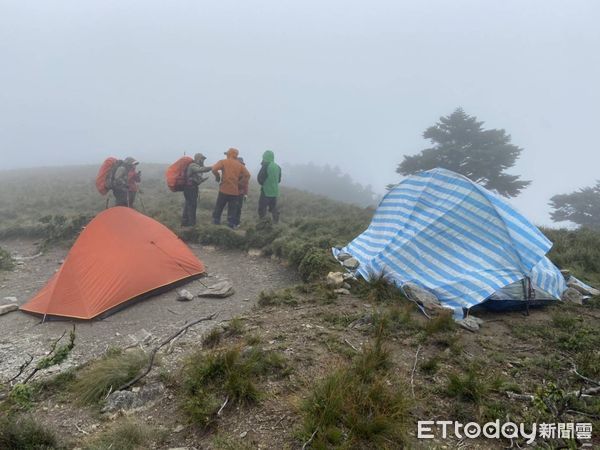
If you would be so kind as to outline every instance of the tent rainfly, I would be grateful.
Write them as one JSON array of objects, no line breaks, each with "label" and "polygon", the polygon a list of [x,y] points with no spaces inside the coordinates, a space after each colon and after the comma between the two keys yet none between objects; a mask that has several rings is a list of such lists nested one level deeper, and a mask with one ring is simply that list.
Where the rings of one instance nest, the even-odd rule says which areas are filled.
[{"label": "tent rainfly", "polygon": [[174,284],[200,275],[205,272],[204,265],[178,237],[162,224],[130,208],[116,207],[105,210],[97,215],[80,234],[57,273],[47,283],[30,301],[21,307],[23,311],[49,316],[90,319],[113,312],[130,301],[148,296]]},{"label": "tent rainfly", "polygon": [[437,168],[408,177],[389,191],[381,202],[368,229],[342,249],[333,249],[336,256],[341,252],[349,253],[359,261],[358,273],[366,279],[382,274],[399,287],[410,281],[434,293],[443,305],[454,310],[456,316],[463,314],[464,310],[483,303],[501,309],[522,302],[558,300],[566,287],[565,278],[546,256],[552,244],[538,229],[500,197],[463,176],[448,170]]}]

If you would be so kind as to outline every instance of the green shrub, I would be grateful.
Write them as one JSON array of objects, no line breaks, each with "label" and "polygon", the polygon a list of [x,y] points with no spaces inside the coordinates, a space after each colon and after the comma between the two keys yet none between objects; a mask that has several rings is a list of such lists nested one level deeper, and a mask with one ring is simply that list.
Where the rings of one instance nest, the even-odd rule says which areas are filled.
[{"label": "green shrub", "polygon": [[199,353],[188,359],[184,372],[184,410],[193,422],[202,427],[208,427],[215,423],[217,410],[226,398],[230,404],[243,404],[256,403],[260,398],[260,391],[255,382],[270,374],[287,375],[287,366],[284,357],[273,351],[267,351],[254,347],[250,347],[242,351],[238,347],[205,354]]},{"label": "green shrub", "polygon": [[426,334],[430,335],[438,333],[448,332],[452,331],[456,329],[456,323],[453,318],[452,311],[441,311],[438,315],[427,321],[424,329],[425,329]]},{"label": "green shrub", "polygon": [[55,433],[28,416],[19,418],[9,415],[0,417],[0,448],[5,450],[54,449],[64,448],[59,442]]},{"label": "green shrub", "polygon": [[298,304],[298,302],[294,296],[291,289],[283,289],[285,290],[273,291],[275,290],[266,291],[262,291],[259,295],[258,301],[258,305],[263,307],[277,305],[285,305],[294,306]]},{"label": "green shrub", "polygon": [[198,241],[204,245],[212,245],[227,249],[241,249],[245,248],[246,240],[244,236],[225,226],[209,225],[200,228],[198,232]]},{"label": "green shrub", "polygon": [[243,320],[239,317],[235,316],[225,326],[225,334],[228,336],[241,336],[245,331],[245,326]]},{"label": "green shrub", "polygon": [[262,220],[253,227],[251,227],[247,230],[246,239],[246,247],[251,248],[262,249],[270,246],[271,243],[282,234],[283,228],[279,226],[275,227],[270,220]]},{"label": "green shrub", "polygon": [[400,305],[395,304],[378,311],[373,315],[373,332],[386,334],[405,333],[414,333],[422,329],[413,316],[414,308],[410,302]]},{"label": "green shrub", "polygon": [[408,413],[408,403],[402,392],[389,386],[385,379],[386,370],[389,366],[389,355],[380,342],[363,351],[350,366],[336,370],[317,383],[312,391],[302,404],[301,409],[303,423],[301,436],[304,441],[313,436],[311,448],[376,448],[389,449],[402,448],[405,438],[405,430]]},{"label": "green shrub", "polygon": [[73,386],[73,391],[76,395],[78,402],[85,404],[92,404],[102,401],[110,392],[115,390],[132,379],[137,376],[141,369],[147,365],[148,357],[142,350],[136,349],[136,350],[124,352],[113,352],[98,360],[92,362],[77,375],[77,380]]},{"label": "green shrub", "polygon": [[440,360],[438,356],[434,356],[434,357],[428,359],[422,363],[420,364],[419,369],[424,373],[427,375],[433,375],[439,370]]},{"label": "green shrub", "polygon": [[144,445],[148,443],[154,433],[148,426],[126,420],[120,422],[89,442],[84,448],[86,450],[134,450],[148,447]]},{"label": "green shrub", "polygon": [[600,231],[583,228],[575,230],[557,229],[542,229],[545,235],[553,242],[553,246],[548,255],[555,264],[562,269],[569,269],[578,277],[592,283],[596,282],[600,282]]},{"label": "green shrub", "polygon": [[8,271],[13,270],[15,265],[12,257],[10,253],[4,249],[0,247],[0,271],[5,270],[3,271]]},{"label": "green shrub", "polygon": [[223,334],[223,330],[218,326],[212,328],[209,332],[204,335],[202,339],[202,343],[203,347],[208,348],[213,348],[217,346],[220,342]]},{"label": "green shrub", "polygon": [[448,375],[448,380],[447,391],[449,395],[463,401],[471,402],[476,404],[480,403],[483,398],[487,393],[489,389],[485,379],[485,374],[480,368],[473,364],[468,367],[464,373],[455,372]]},{"label": "green shrub", "polygon": [[26,384],[16,384],[10,392],[9,396],[9,400],[15,405],[21,408],[25,408],[26,409],[32,406],[33,401],[35,392],[32,385]]},{"label": "green shrub", "polygon": [[367,280],[361,279],[358,283],[358,287],[357,291],[359,295],[367,301],[372,303],[381,302],[394,302],[402,300],[406,298],[400,289],[392,283],[389,282],[385,273],[378,274],[370,273]]},{"label": "green shrub", "polygon": [[303,281],[308,282],[313,281],[323,276],[331,266],[332,264],[331,260],[323,250],[311,247],[306,250],[298,266],[299,273]]}]

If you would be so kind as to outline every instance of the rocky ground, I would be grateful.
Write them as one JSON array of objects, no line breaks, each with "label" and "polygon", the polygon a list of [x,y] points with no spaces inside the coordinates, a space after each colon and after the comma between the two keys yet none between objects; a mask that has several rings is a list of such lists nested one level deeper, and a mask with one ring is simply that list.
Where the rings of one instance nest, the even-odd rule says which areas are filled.
[{"label": "rocky ground", "polygon": [[[229,280],[235,288],[235,295],[221,299],[198,299],[188,302],[178,302],[176,292],[170,291],[134,304],[102,320],[76,321],[76,345],[68,364],[79,365],[102,354],[109,346],[125,347],[141,341],[159,340],[169,335],[189,321],[218,312],[217,320],[200,324],[194,329],[199,333],[219,322],[250,311],[262,289],[278,289],[296,281],[295,274],[279,263],[268,259],[237,251],[217,251],[213,248],[191,245],[192,249],[205,264],[209,276],[187,284],[183,287],[194,294],[222,280]],[[0,380],[15,375],[15,371],[30,355],[36,358],[45,354],[53,341],[72,326],[72,322],[55,320],[41,323],[40,317],[16,311],[0,317]],[[40,256],[35,241],[27,240],[0,241],[0,246],[17,256],[18,263],[15,271],[0,273],[0,305],[16,302],[21,306],[40,289],[58,268],[69,250],[64,247],[53,247]]]},{"label": "rocky ground", "polygon": [[[558,305],[553,308],[532,310],[528,316],[521,312],[479,314],[483,324],[476,333],[457,326],[452,321],[428,320],[407,300],[384,301],[379,293],[363,293],[355,282],[333,295],[321,285],[299,285],[295,274],[278,261],[248,253],[195,246],[191,247],[205,263],[210,276],[200,281],[210,285],[226,279],[233,284],[235,295],[222,299],[197,299],[178,303],[175,290],[133,305],[101,321],[76,322],[76,346],[66,362],[50,371],[63,371],[103,355],[109,347],[141,347],[147,351],[190,321],[218,312],[218,318],[197,324],[161,351],[159,361],[147,377],[125,393],[112,394],[99,406],[80,406],[68,389],[40,393],[28,411],[36,416],[36,420],[58,433],[68,448],[109,448],[88,445],[127,420],[154,432],[142,448],[179,449],[300,449],[311,435],[306,433],[301,406],[323,379],[336,370],[344,370],[371,346],[378,328],[385,327],[385,344],[392,363],[380,379],[403,394],[406,415],[405,434],[408,448],[489,448],[526,447],[522,441],[447,438],[422,441],[416,439],[416,421],[453,419],[485,421],[501,416],[504,420],[518,416],[529,423],[540,413],[535,403],[507,396],[512,390],[527,397],[549,381],[566,390],[590,386],[572,373],[571,356],[581,363],[597,357],[599,305]],[[259,403],[246,405],[227,403],[227,397],[218,399],[224,406],[216,424],[208,430],[193,424],[182,410],[182,368],[193,352],[213,350],[203,347],[203,340],[214,327],[224,331],[233,317],[239,317],[239,330],[230,336],[225,332],[215,351],[257,348],[282,355],[289,370],[286,376],[255,380],[261,391]],[[70,322],[40,322],[39,318],[16,311],[0,317],[0,379],[11,377],[28,355],[43,356],[55,339],[72,326]],[[68,249],[55,247],[38,257],[34,241],[15,240],[0,243],[14,254],[24,257],[15,270],[1,275],[0,298],[16,297],[21,305],[54,273]],[[564,421],[589,421],[594,419],[572,413],[563,417]],[[205,288],[198,280],[185,286],[193,294]],[[452,392],[452,377],[458,381],[459,392]],[[265,298],[261,291],[278,291]],[[385,448],[401,448],[394,441]],[[587,373],[596,373],[591,365]]]}]

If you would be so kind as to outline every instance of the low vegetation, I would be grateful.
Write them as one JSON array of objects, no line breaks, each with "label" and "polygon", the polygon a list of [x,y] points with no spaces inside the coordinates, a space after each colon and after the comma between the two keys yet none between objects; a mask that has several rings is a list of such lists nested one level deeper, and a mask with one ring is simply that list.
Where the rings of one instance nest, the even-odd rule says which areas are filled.
[{"label": "low vegetation", "polygon": [[401,448],[405,439],[406,425],[409,413],[409,403],[404,392],[400,387],[400,382],[390,383],[392,375],[389,371],[391,364],[389,351],[382,345],[382,339],[378,338],[373,346],[364,349],[348,366],[339,368],[318,382],[301,406],[302,420],[301,437],[315,449],[375,448],[388,449]]},{"label": "low vegetation", "polygon": [[112,350],[102,358],[92,362],[77,374],[77,378],[71,389],[78,402],[85,404],[95,404],[105,399],[108,394],[134,378],[139,373],[141,369],[147,365],[148,359],[147,355],[141,350],[137,349],[129,351],[116,350]]},{"label": "low vegetation", "polygon": [[13,269],[15,264],[13,259],[10,253],[4,249],[0,247],[0,271],[9,271]]},{"label": "low vegetation", "polygon": [[258,298],[258,305],[262,307],[271,306],[281,306],[279,305],[296,306],[298,303],[298,301],[294,294],[292,289],[288,288],[283,290],[276,291],[272,290],[266,291],[261,291]]},{"label": "low vegetation", "polygon": [[0,448],[8,450],[27,450],[32,449],[47,450],[66,448],[62,446],[56,433],[42,425],[29,416],[22,416],[6,415],[0,417]]},{"label": "low vegetation", "polygon": [[203,428],[209,427],[215,423],[220,406],[229,404],[236,405],[252,404],[258,402],[261,397],[261,392],[257,382],[268,376],[281,376],[286,374],[287,365],[282,355],[273,351],[266,351],[256,347],[247,347],[243,349],[237,346],[206,353],[201,351],[189,358],[184,371],[183,394],[185,398],[184,409],[192,422]]},{"label": "low vegetation", "polygon": [[[166,391],[160,405],[165,415],[148,420],[151,412],[133,413],[131,421],[107,421],[97,410],[108,394],[136,376],[148,362],[142,351],[109,350],[103,358],[52,377],[38,375],[33,382],[13,386],[0,406],[0,448],[45,448],[122,449],[176,447],[193,441],[219,449],[257,448],[259,444],[280,448],[346,449],[351,448],[410,448],[418,445],[414,437],[416,421],[430,418],[526,422],[592,422],[595,430],[600,428],[600,397],[576,395],[600,380],[599,299],[592,300],[583,306],[562,304],[554,308],[531,312],[530,318],[520,313],[482,315],[484,322],[480,333],[470,333],[457,326],[449,314],[439,314],[428,320],[398,289],[387,283],[382,275],[350,282],[352,295],[338,295],[322,281],[328,271],[340,269],[329,253],[332,246],[345,244],[368,226],[372,210],[337,203],[290,189],[283,189],[281,224],[255,220],[257,189],[253,185],[239,231],[208,224],[216,195],[215,185],[207,183],[200,193],[199,227],[182,231],[178,226],[181,196],[166,191],[159,170],[145,170],[144,197],[146,211],[188,241],[237,250],[259,249],[261,254],[282,259],[307,282],[279,290],[266,289],[257,297],[258,309],[207,330],[197,342],[191,332],[174,344],[175,352],[163,356],[170,364],[162,363],[144,380],[163,381]],[[105,207],[104,200],[95,193],[88,176],[69,178],[69,186],[45,178],[24,197],[19,184],[0,179],[0,237],[34,237],[43,248],[72,241],[89,218]],[[555,244],[549,256],[562,268],[571,269],[576,276],[595,285],[600,283],[600,234],[589,230],[543,230]],[[90,435],[71,429],[68,444],[47,428],[64,430],[51,422],[56,404],[61,412],[70,409],[101,424],[98,428],[83,427]],[[187,421],[195,425],[161,439],[157,423],[171,427]],[[57,344],[54,352],[42,358],[41,365],[63,363],[65,351]],[[549,448],[575,447],[573,442],[541,442]],[[455,440],[442,443],[451,449],[464,444]],[[502,441],[492,443],[506,448],[514,443]],[[483,449],[489,441],[478,441]]]},{"label": "low vegetation", "polygon": [[84,450],[105,450],[109,449],[120,450],[136,450],[142,448],[148,448],[147,445],[158,434],[146,425],[134,422],[128,419],[124,419],[119,421],[107,430],[103,432],[84,446]]}]

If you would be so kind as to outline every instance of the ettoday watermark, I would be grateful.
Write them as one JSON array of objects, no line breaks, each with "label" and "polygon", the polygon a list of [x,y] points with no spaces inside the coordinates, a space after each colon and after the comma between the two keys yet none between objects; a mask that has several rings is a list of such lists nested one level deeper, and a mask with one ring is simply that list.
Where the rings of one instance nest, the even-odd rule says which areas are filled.
[{"label": "ettoday watermark", "polygon": [[529,445],[538,439],[577,439],[584,442],[592,440],[592,423],[534,423],[529,425],[521,423],[507,422],[502,423],[498,420],[481,424],[474,422],[463,423],[456,421],[440,421],[418,421],[417,438],[422,439],[432,439],[439,437],[446,439],[453,436],[459,439],[475,439],[483,437],[490,439],[524,439]]}]

